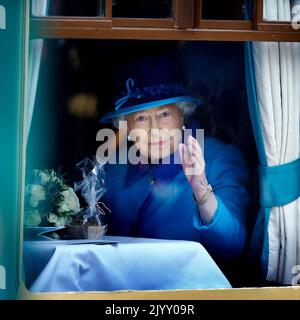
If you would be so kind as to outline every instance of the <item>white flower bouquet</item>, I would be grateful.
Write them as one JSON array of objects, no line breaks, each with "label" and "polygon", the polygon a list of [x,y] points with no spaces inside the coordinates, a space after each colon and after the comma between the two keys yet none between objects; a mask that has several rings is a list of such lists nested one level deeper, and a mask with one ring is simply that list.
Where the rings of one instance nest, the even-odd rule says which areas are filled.
[{"label": "white flower bouquet", "polygon": [[24,223],[26,227],[49,226],[49,225],[59,227],[64,226],[72,222],[73,216],[80,211],[80,205],[79,200],[74,190],[65,183],[62,177],[59,176],[53,169],[49,170],[34,170],[31,172],[30,181],[26,186],[25,205],[25,218]]}]

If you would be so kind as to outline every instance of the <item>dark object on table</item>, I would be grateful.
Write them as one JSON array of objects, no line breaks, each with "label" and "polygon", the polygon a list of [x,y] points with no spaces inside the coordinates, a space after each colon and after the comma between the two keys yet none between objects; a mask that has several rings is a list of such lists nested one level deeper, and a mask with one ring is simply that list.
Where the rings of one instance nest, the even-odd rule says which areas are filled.
[{"label": "dark object on table", "polygon": [[[83,208],[73,219],[72,223],[66,225],[66,231],[68,239],[86,239],[97,240],[101,239],[105,233],[107,229],[107,225],[105,222],[105,212],[103,208],[98,203],[92,211],[90,207]],[[93,214],[90,213],[93,212]]]}]

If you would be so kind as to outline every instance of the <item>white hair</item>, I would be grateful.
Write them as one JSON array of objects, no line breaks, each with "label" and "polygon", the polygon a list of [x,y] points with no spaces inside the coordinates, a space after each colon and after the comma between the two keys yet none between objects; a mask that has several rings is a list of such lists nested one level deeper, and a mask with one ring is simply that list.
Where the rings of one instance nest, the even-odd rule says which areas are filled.
[{"label": "white hair", "polygon": [[[188,118],[193,114],[197,107],[197,105],[195,102],[189,101],[182,101],[184,102],[179,102],[175,103],[176,106],[180,111],[182,115],[184,120]],[[125,115],[122,115],[122,116],[115,118],[112,119],[113,127],[118,128],[119,126],[119,121],[125,121]]]},{"label": "white hair", "polygon": [[177,108],[181,111],[182,117],[183,115],[184,120],[188,118],[193,114],[197,107],[197,104],[195,102],[189,101],[185,101],[181,102],[177,102],[176,104]]}]

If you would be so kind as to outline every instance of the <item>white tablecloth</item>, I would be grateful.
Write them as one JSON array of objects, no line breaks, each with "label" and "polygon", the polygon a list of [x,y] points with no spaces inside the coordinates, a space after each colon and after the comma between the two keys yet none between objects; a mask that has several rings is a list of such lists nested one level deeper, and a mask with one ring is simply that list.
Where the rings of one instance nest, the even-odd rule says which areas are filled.
[{"label": "white tablecloth", "polygon": [[231,288],[230,284],[216,264],[201,244],[192,241],[166,240],[106,236],[104,239],[118,241],[118,244],[84,244],[68,245],[50,241],[38,242],[24,242],[24,254],[25,280],[28,288],[34,292],[92,291],[133,290],[193,289],[208,288]]}]

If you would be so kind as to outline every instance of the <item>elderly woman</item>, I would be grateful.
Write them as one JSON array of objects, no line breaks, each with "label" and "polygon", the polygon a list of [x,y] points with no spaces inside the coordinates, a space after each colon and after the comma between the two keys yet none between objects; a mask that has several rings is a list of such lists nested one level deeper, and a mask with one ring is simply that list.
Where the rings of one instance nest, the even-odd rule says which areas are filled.
[{"label": "elderly woman", "polygon": [[[136,87],[133,79],[128,79],[126,83],[127,90],[116,103],[116,110],[106,115],[100,120],[104,123],[111,122],[116,126],[120,120],[126,121],[128,134],[127,138],[136,150],[140,160],[138,164],[130,162],[130,151],[127,164],[105,164],[107,190],[102,200],[112,209],[108,219],[108,233],[112,235],[154,238],[190,240],[200,242],[214,258],[220,261],[230,260],[241,255],[246,241],[246,214],[249,198],[246,187],[248,176],[247,168],[241,153],[237,148],[210,137],[204,137],[204,149],[192,134],[184,141],[183,136],[187,119],[201,102],[195,97],[187,95],[185,88],[177,84],[164,83],[149,87]],[[181,159],[176,163],[175,158]]]}]

